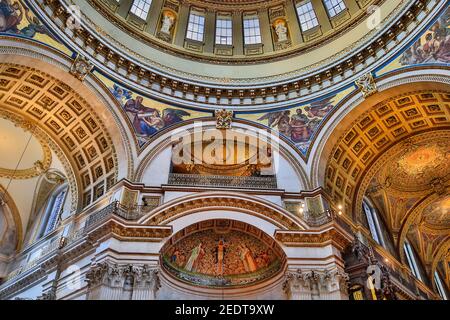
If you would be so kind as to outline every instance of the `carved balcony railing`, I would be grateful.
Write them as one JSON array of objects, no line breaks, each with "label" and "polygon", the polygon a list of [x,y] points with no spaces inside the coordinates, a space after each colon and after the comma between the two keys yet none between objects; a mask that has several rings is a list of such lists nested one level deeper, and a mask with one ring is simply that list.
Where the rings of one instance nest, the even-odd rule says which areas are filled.
[{"label": "carved balcony railing", "polygon": [[311,227],[319,227],[333,221],[340,226],[347,232],[352,233],[351,227],[346,223],[338,216],[334,210],[329,209],[319,214],[314,214],[308,211],[304,211],[301,216],[304,221]]},{"label": "carved balcony railing", "polygon": [[208,176],[192,174],[185,174],[171,173],[169,176],[168,185],[185,186],[194,186],[209,187],[232,188],[264,189],[277,189],[277,182],[275,176],[250,177],[232,176],[226,176],[214,175]]},{"label": "carved balcony railing", "polygon": [[105,220],[113,215],[116,215],[126,220],[132,221],[137,220],[153,209],[155,207],[142,205],[126,206],[122,204],[117,201],[110,204],[102,209],[90,215],[85,225],[85,229],[101,221]]}]

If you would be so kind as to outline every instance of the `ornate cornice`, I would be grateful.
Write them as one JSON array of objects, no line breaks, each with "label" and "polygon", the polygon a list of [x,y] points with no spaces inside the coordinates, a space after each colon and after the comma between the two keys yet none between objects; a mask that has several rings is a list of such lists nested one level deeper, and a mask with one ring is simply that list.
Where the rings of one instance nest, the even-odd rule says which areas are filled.
[{"label": "ornate cornice", "polygon": [[[141,90],[152,90],[152,95],[178,103],[182,101],[190,105],[194,103],[198,107],[204,108],[206,106],[222,104],[221,99],[237,99],[240,105],[244,103],[244,99],[251,101],[250,106],[262,103],[266,104],[265,98],[270,96],[284,103],[297,100],[301,97],[313,94],[312,87],[317,85],[324,90],[338,83],[341,85],[344,78],[353,77],[357,70],[356,66],[366,64],[369,56],[376,56],[379,50],[385,50],[384,56],[388,56],[387,51],[396,50],[396,46],[386,46],[390,42],[396,42],[399,35],[404,33],[409,23],[417,19],[420,12],[426,9],[426,0],[417,0],[408,10],[404,10],[401,14],[397,12],[398,22],[392,25],[372,43],[368,44],[356,54],[350,55],[346,51],[344,60],[337,64],[334,64],[342,58],[333,57],[326,63],[334,63],[332,67],[321,69],[319,73],[314,72],[319,66],[314,66],[308,70],[302,70],[296,75],[290,75],[279,77],[271,77],[263,81],[271,82],[270,86],[246,87],[236,89],[236,85],[254,83],[254,79],[242,79],[238,81],[227,79],[223,85],[217,86],[203,85],[213,79],[204,78],[194,84],[195,75],[185,74],[180,77],[173,76],[179,73],[165,66],[159,65],[154,69],[147,66],[155,63],[140,56],[130,57],[128,54],[132,54],[128,48],[119,49],[126,52],[127,56],[102,41],[98,35],[91,33],[86,26],[71,35],[64,36],[80,43],[76,50],[91,48],[95,54],[91,56],[96,66],[108,73],[116,73],[117,70],[125,68],[127,74],[119,77],[129,84],[133,83]],[[45,4],[38,4],[47,7],[47,14],[53,14],[52,20],[62,25],[68,15],[67,8],[57,0],[45,0]],[[287,77],[296,78],[297,79],[281,84],[273,83]],[[216,97],[218,100],[210,100],[209,97]],[[356,47],[360,47],[363,43],[358,43]],[[262,98],[263,102],[256,99]],[[228,102],[224,107],[229,106]],[[351,71],[349,76],[347,71]],[[336,83],[335,79],[340,79]]]},{"label": "ornate cornice", "polygon": [[354,238],[352,234],[342,229],[339,225],[334,222],[322,226],[319,230],[301,230],[297,231],[287,230],[277,230],[275,234],[275,239],[287,246],[293,246],[297,247],[302,246],[324,246],[333,243],[339,250],[343,250],[352,243]]}]

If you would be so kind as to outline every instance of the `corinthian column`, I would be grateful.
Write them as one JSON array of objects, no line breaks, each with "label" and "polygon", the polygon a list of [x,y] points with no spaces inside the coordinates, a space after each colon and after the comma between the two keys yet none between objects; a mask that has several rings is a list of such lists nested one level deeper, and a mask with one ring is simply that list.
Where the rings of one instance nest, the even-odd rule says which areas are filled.
[{"label": "corinthian column", "polygon": [[290,300],[341,300],[348,299],[347,288],[348,275],[336,268],[329,270],[325,269],[304,271],[300,270],[287,272],[284,284],[284,289]]},{"label": "corinthian column", "polygon": [[158,272],[158,270],[147,265],[142,266],[134,267],[133,268],[135,279],[133,291],[132,300],[155,300],[156,296],[156,293],[160,287],[160,282]]},{"label": "corinthian column", "polygon": [[116,264],[111,264],[107,262],[104,262],[94,266],[87,272],[86,276],[86,280],[88,284],[88,300],[120,300],[122,294],[124,279],[123,274],[123,270]]}]

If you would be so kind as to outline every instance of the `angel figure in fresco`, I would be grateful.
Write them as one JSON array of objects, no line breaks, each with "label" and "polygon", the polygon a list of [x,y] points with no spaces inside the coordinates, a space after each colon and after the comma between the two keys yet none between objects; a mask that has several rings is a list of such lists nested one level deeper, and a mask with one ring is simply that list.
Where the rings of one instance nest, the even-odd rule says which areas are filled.
[{"label": "angel figure in fresco", "polygon": [[199,262],[205,253],[205,252],[202,246],[202,243],[200,243],[193,249],[192,250],[190,256],[184,268],[186,271],[195,272],[197,269]]},{"label": "angel figure in fresco", "polygon": [[332,110],[334,106],[332,102],[333,97],[335,96],[317,101],[312,102],[309,106],[305,107],[304,109],[308,118],[312,119],[316,119],[317,118],[321,120]]},{"label": "angel figure in fresco", "polygon": [[284,111],[267,113],[258,119],[258,121],[268,120],[268,125],[270,128],[277,127],[278,131],[286,136],[290,137],[291,128],[289,122],[290,124],[290,110],[286,110]]},{"label": "angel figure in fresco", "polygon": [[128,90],[124,89],[120,87],[116,84],[115,83],[113,87],[111,90],[112,93],[117,100],[123,105],[129,100],[132,99],[132,92]]},{"label": "angel figure in fresco", "polygon": [[449,23],[450,10],[446,10],[448,11],[429,29],[425,35],[418,40],[408,49],[404,52],[400,59],[400,63],[403,65],[408,65],[424,63],[450,63],[450,36],[448,27]]},{"label": "angel figure in fresco", "polygon": [[256,263],[250,250],[245,244],[239,244],[238,248],[240,252],[240,258],[244,265],[246,272],[255,272],[257,269]]},{"label": "angel figure in fresco", "polygon": [[162,118],[164,122],[164,126],[166,127],[182,121],[184,120],[183,117],[186,117],[191,115],[191,114],[183,110],[167,108],[163,110],[163,114]]}]

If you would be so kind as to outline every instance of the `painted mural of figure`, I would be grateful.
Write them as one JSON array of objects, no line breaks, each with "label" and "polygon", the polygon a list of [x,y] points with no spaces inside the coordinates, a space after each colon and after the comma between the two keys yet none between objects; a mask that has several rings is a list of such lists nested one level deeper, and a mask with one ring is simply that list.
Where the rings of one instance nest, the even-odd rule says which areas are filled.
[{"label": "painted mural of figure", "polygon": [[216,251],[217,272],[220,275],[224,274],[223,273],[223,263],[225,252],[226,245],[225,244],[223,240],[219,240]]},{"label": "painted mural of figure", "polygon": [[6,32],[21,33],[17,26],[21,23],[24,13],[20,5],[17,1],[11,4],[11,0],[0,0],[0,32]]},{"label": "painted mural of figure", "polygon": [[181,262],[180,256],[182,255],[178,249],[174,249],[174,251],[171,256],[170,259],[171,263],[176,265],[179,266],[180,266]]},{"label": "painted mural of figure", "polygon": [[184,268],[187,271],[194,272],[197,270],[198,264],[204,254],[205,253],[203,248],[202,247],[202,243],[199,243],[193,250],[192,248],[191,254]]},{"label": "painted mural of figure", "polygon": [[291,131],[291,140],[297,143],[299,142],[303,142],[308,140],[310,136],[310,129],[308,125],[309,120],[307,116],[302,113],[304,112],[300,109],[296,109],[296,114],[291,117],[291,123],[290,121]]},{"label": "painted mural of figure", "polygon": [[184,120],[183,117],[186,117],[191,115],[191,114],[183,110],[168,108],[167,108],[163,110],[163,114],[162,118],[164,123],[164,126],[169,126],[182,121]]},{"label": "painted mural of figure", "polygon": [[143,114],[138,114],[137,117],[141,120],[140,124],[140,128],[144,134],[145,135],[150,136],[154,134],[165,126],[164,122],[161,117],[159,111],[155,109],[149,109],[150,111]]},{"label": "painted mural of figure", "polygon": [[436,59],[441,62],[450,63],[450,35],[447,35],[441,40],[439,49],[436,53]]},{"label": "painted mural of figure", "polygon": [[132,95],[131,91],[127,90],[124,89],[115,84],[111,90],[112,93],[116,99],[120,102],[122,106],[129,100],[132,99]]},{"label": "painted mural of figure", "polygon": [[279,132],[289,137],[290,135],[291,130],[290,123],[290,110],[284,110],[286,111],[273,112],[264,114],[263,116],[258,119],[258,121],[267,120],[268,120],[268,124],[270,128],[276,127]]},{"label": "painted mural of figure", "polygon": [[257,269],[256,263],[250,250],[246,245],[240,245],[238,247],[240,251],[240,258],[244,265],[246,272],[255,272]]},{"label": "painted mural of figure", "polygon": [[154,134],[157,130],[149,125],[143,118],[143,115],[147,113],[148,109],[143,105],[143,97],[137,95],[136,99],[130,99],[125,103],[124,107],[125,111],[126,111],[134,115],[133,121],[133,125],[138,135],[150,135]]}]

